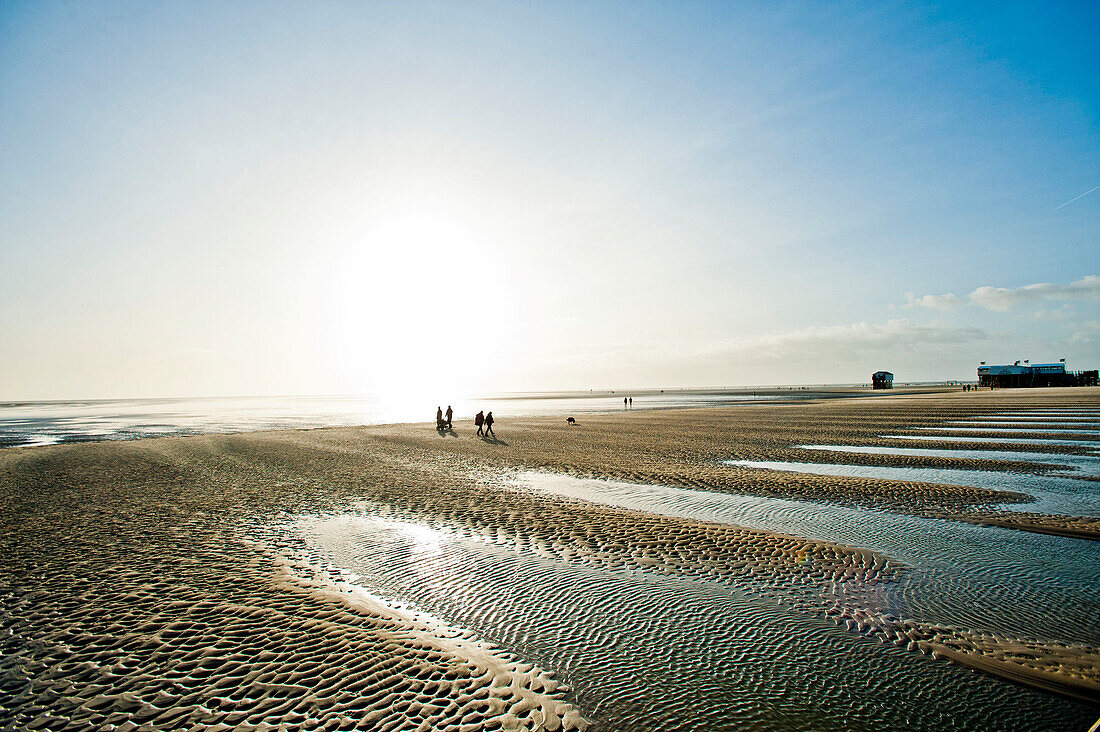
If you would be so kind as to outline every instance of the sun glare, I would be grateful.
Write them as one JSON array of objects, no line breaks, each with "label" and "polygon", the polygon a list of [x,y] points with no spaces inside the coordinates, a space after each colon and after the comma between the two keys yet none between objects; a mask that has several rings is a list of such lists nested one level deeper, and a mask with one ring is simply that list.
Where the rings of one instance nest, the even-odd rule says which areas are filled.
[{"label": "sun glare", "polygon": [[479,372],[479,353],[492,338],[501,318],[479,313],[473,293],[498,289],[499,267],[492,257],[493,238],[486,228],[441,206],[402,206],[370,218],[348,237],[332,266],[333,333],[347,359],[362,381],[358,390],[377,394],[388,401],[420,400],[450,393],[469,393]]}]

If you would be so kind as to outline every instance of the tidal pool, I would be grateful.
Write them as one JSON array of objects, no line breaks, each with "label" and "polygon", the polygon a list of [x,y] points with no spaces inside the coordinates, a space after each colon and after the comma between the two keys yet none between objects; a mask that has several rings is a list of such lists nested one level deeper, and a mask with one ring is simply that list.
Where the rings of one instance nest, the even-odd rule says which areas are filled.
[{"label": "tidal pool", "polygon": [[993,444],[1044,445],[1052,445],[1075,446],[1090,449],[1100,449],[1100,443],[1089,440],[1073,440],[1053,438],[1020,438],[990,437],[978,435],[972,436],[930,435],[881,435],[887,439],[900,439],[924,441],[961,442],[981,442]]},{"label": "tidal pool", "polygon": [[1066,433],[1086,435],[1100,435],[1100,430],[1095,430],[1080,428],[1057,428],[1015,427],[995,425],[988,425],[979,427],[931,426],[914,427],[913,429],[955,432],[1014,432],[1044,434],[1062,434]]},{"label": "tidal pool", "polygon": [[353,581],[392,603],[424,611],[556,673],[574,689],[567,695],[604,730],[974,729],[981,728],[1043,729],[1087,726],[1095,712],[1084,705],[1028,689],[847,632],[821,618],[719,581],[681,578],[636,570],[614,570],[556,560],[464,538],[416,523],[379,519],[366,507],[361,515],[302,518],[299,529],[324,556],[357,576]]},{"label": "tidal pool", "polygon": [[1039,475],[1007,472],[932,468],[896,467],[774,461],[753,461],[739,460],[728,463],[747,467],[822,475],[874,478],[885,480],[908,481],[980,487],[995,490],[1021,492],[1035,497],[1036,501],[1028,503],[1008,503],[1000,505],[999,509],[1093,516],[1100,516],[1100,482],[1049,474]]},{"label": "tidal pool", "polygon": [[1066,473],[1064,477],[1073,477],[1077,475],[1092,476],[1100,476],[1100,456],[1013,451],[890,447],[886,446],[818,445],[798,445],[802,449],[841,453],[874,454],[920,457],[937,457],[995,461],[1014,461],[1061,465],[1071,468],[1072,473]]}]

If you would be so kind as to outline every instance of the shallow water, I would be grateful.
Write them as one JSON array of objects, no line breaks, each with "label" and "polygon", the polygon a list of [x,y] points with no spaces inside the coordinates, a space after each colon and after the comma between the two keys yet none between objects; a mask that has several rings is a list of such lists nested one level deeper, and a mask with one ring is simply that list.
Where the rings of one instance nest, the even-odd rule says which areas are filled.
[{"label": "shallow water", "polygon": [[970,627],[1044,638],[1054,630],[1050,619],[1058,618],[1069,627],[1057,630],[1053,637],[1100,644],[1100,542],[1086,541],[829,504],[579,478],[539,473],[521,474],[518,484],[532,489],[650,513],[744,526],[876,550],[913,568],[910,578],[899,588],[893,613],[935,622],[948,622]]},{"label": "shallow water", "polygon": [[[162,436],[432,421],[436,405],[454,407],[456,427],[480,410],[493,410],[498,421],[510,417],[623,411],[622,393],[616,395],[539,394],[457,398],[429,396],[410,405],[408,401],[388,401],[368,396],[336,396],[158,399],[0,403],[0,447],[23,447],[70,442],[135,439]],[[667,391],[632,395],[634,410],[712,406],[781,400],[786,401],[814,397],[814,393],[754,394]]]},{"label": "shallow water", "polygon": [[989,437],[977,435],[973,436],[929,435],[881,435],[887,439],[897,439],[950,442],[981,442],[994,444],[1049,445],[1078,446],[1078,447],[1100,449],[1100,445],[1096,441],[1086,440],[1072,440],[1052,438],[1019,438]]},{"label": "shallow water", "polygon": [[1042,434],[1047,433],[1055,434],[1062,433],[1068,433],[1086,435],[1100,435],[1100,430],[1096,430],[1081,428],[1059,428],[1017,427],[994,425],[986,425],[978,427],[930,426],[913,427],[915,429],[954,432],[1014,432]]},{"label": "shallow water", "polygon": [[973,427],[982,427],[988,430],[1011,430],[1024,429],[1035,432],[1037,427],[1043,430],[1053,428],[1068,428],[1076,432],[1082,431],[1087,433],[1100,428],[1100,424],[1092,420],[1084,420],[1078,421],[1062,418],[1048,420],[1007,421],[995,420],[965,420],[951,421],[946,424]]},{"label": "shallow water", "polygon": [[1059,417],[1080,418],[1088,418],[1093,417],[1100,418],[1100,410],[1078,409],[1050,409],[1048,410],[1038,410],[1014,412],[1004,412],[984,414],[982,418],[999,419],[1035,418],[1044,419],[1053,416]]},{"label": "shallow water", "polygon": [[817,450],[830,452],[925,457],[935,457],[998,461],[1010,461],[1031,462],[1067,466],[1073,473],[1064,473],[1065,477],[1084,476],[1100,476],[1100,456],[991,450],[941,449],[874,446],[830,445],[798,445],[802,449]]},{"label": "shallow water", "polygon": [[334,563],[358,575],[353,581],[390,601],[427,612],[556,673],[575,688],[569,697],[606,729],[638,730],[943,729],[1048,729],[1086,726],[1093,712],[1079,704],[1023,688],[850,633],[829,622],[717,581],[684,579],[640,571],[612,570],[550,559],[463,539],[413,523],[378,519],[366,508],[363,515],[302,519],[300,529]]},{"label": "shallow water", "polygon": [[972,486],[996,490],[1021,492],[1035,497],[1038,501],[1024,504],[1011,503],[998,506],[1004,510],[1016,510],[1077,515],[1100,516],[1100,483],[1056,475],[1036,475],[998,471],[987,471],[948,469],[770,461],[751,461],[739,460],[728,463],[740,466],[811,474],[873,478],[887,480],[914,481],[952,485]]},{"label": "shallow water", "polygon": [[[971,417],[968,421],[975,421],[997,423],[1008,422],[1029,424],[1038,422],[1047,423],[1070,423],[1093,422],[1100,418],[1100,414],[1096,415],[1071,415],[1055,413],[1044,415],[1014,415],[1010,414],[1002,415],[984,415],[980,417]],[[957,422],[962,422],[967,420],[958,420]]]}]

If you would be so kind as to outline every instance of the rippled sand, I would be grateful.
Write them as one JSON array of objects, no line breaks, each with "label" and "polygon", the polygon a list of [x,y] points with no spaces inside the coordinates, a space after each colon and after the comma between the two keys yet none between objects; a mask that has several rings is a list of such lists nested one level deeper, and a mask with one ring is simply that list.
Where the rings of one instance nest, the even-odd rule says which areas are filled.
[{"label": "rippled sand", "polygon": [[[897,447],[928,447],[932,442],[884,437],[971,416],[1042,407],[1073,408],[1100,404],[1100,388],[958,392],[945,395],[910,395],[829,401],[808,405],[751,405],[732,410],[673,410],[585,416],[575,428],[551,417],[506,425],[501,443],[440,438],[417,427],[403,426],[388,430],[393,441],[465,455],[476,455],[501,464],[634,482],[806,500],[825,500],[1073,537],[1100,538],[1100,520],[1091,517],[1054,515],[994,509],[1004,504],[1031,502],[1031,497],[1021,493],[953,485],[765,471],[726,465],[727,460],[854,463],[868,465],[1047,472],[1061,467],[1047,463],[824,452],[798,447],[805,444],[887,445]],[[960,449],[1015,450],[1020,446],[973,442],[950,442],[949,446]],[[1056,454],[1083,454],[1085,447],[1040,444],[1031,450]],[[1100,450],[1100,438],[1082,435],[1073,437]],[[1048,438],[1043,433],[1010,433],[1014,437]],[[1005,435],[992,427],[987,435]]]},{"label": "rippled sand", "polygon": [[[0,725],[16,728],[148,728],[303,729],[581,729],[587,723],[550,674],[462,632],[353,591],[325,566],[309,562],[300,541],[281,527],[298,514],[340,513],[365,500],[394,516],[463,533],[479,540],[561,560],[796,589],[805,604],[891,641],[1086,700],[1100,698],[1100,656],[1093,648],[978,635],[958,628],[933,628],[875,611],[825,603],[824,597],[856,597],[896,579],[906,567],[873,551],[763,531],[618,509],[517,490],[507,477],[532,468],[596,477],[743,493],[856,503],[1027,528],[1055,528],[1077,519],[1006,513],[982,508],[1027,497],[973,488],[755,471],[720,464],[729,458],[806,459],[803,443],[875,444],[881,435],[924,423],[1031,406],[1097,405],[1097,390],[1067,390],[1062,394],[881,398],[820,403],[585,416],[575,428],[557,417],[498,422],[499,440],[480,441],[469,428],[444,437],[422,425],[205,436],[0,450],[0,573],[4,635],[0,637]],[[970,467],[967,460],[866,455],[871,464]]]}]

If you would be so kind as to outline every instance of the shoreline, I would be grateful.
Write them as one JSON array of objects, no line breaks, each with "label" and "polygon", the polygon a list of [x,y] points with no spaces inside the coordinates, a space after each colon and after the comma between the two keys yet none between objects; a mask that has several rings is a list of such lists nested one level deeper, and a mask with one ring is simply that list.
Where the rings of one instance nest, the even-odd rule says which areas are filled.
[{"label": "shoreline", "polygon": [[[278,567],[303,546],[282,524],[296,515],[340,515],[367,501],[388,515],[523,555],[611,570],[621,569],[731,585],[765,596],[778,591],[795,611],[840,622],[856,633],[1093,704],[1100,703],[1100,648],[988,634],[892,616],[874,607],[876,594],[905,581],[906,564],[869,549],[783,533],[636,511],[518,490],[506,478],[521,470],[878,508],[917,515],[946,510],[954,520],[1002,520],[1010,511],[978,516],[974,507],[1013,497],[988,489],[732,468],[720,460],[753,456],[790,457],[800,444],[844,443],[913,424],[1038,404],[1066,405],[1048,394],[915,395],[587,414],[572,427],[561,416],[498,420],[496,440],[478,440],[469,426],[452,436],[424,423],[212,434],[43,446],[32,450],[0,450],[0,573],[10,590],[3,609],[13,619],[12,634],[1,640],[3,672],[41,690],[10,710],[11,725],[68,723],[236,724],[276,713],[335,720],[355,707],[357,719],[387,724],[414,709],[426,719],[469,719],[472,726],[500,725],[511,708],[544,720],[554,714],[563,728],[582,728],[587,710],[573,706],[571,694],[520,660],[507,680],[432,640],[433,631],[376,612],[341,609],[312,591],[289,592]],[[947,458],[864,456],[888,464],[972,464]],[[318,633],[349,652],[318,661],[312,639]],[[1011,528],[1050,529],[1052,517],[1017,514]],[[1048,465],[995,460],[989,470]],[[314,711],[292,701],[302,695],[325,701]],[[248,542],[260,540],[277,552],[270,557]],[[248,687],[257,677],[266,685],[258,698]],[[79,669],[104,668],[98,682]],[[1098,389],[1084,403],[1100,407]],[[232,702],[208,706],[212,695]]]},{"label": "shoreline", "polygon": [[[289,429],[341,427],[379,427],[420,424],[423,420],[402,418],[378,410],[377,398],[360,396],[336,396],[328,397],[248,397],[120,399],[104,400],[13,402],[0,404],[0,449],[208,434],[234,434]],[[616,393],[539,393],[465,398],[455,403],[470,409],[473,404],[487,406],[513,420],[573,414],[615,414],[625,411],[657,411],[765,404],[804,403],[826,399],[879,397],[888,393],[867,388],[827,387],[808,391],[782,389],[755,397],[753,390],[651,390],[629,393],[639,398],[639,403],[627,409],[621,408]],[[72,412],[99,405],[116,405],[121,411],[115,414]],[[894,393],[941,393],[953,387],[919,387],[911,389],[898,388]],[[180,411],[163,413],[126,409],[133,405],[170,407]],[[29,433],[7,423],[19,424],[34,419],[48,423]],[[236,407],[219,413],[218,405]],[[372,409],[378,413],[376,419],[369,416]]]}]

